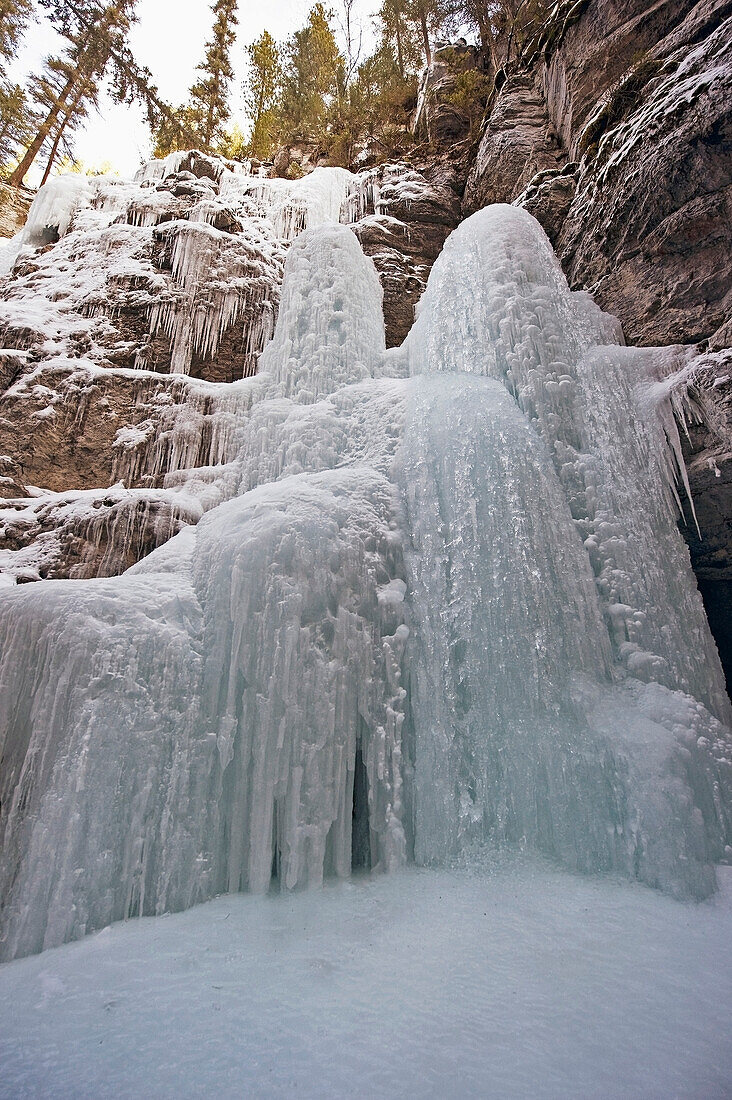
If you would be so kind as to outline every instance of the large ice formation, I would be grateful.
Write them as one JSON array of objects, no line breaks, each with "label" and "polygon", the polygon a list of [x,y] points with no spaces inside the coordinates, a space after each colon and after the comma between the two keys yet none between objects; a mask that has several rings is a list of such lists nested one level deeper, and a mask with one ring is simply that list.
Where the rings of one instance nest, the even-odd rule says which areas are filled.
[{"label": "large ice formation", "polygon": [[[623,348],[617,326],[583,294],[571,293],[541,227],[524,211],[500,205],[475,214],[453,234],[435,266],[413,330],[402,348],[385,353],[380,282],[349,227],[335,224],[347,179],[311,176],[305,203],[314,223],[290,243],[277,326],[254,378],[215,387],[224,432],[204,465],[200,463],[200,413],[183,403],[158,454],[167,493],[205,514],[119,578],[44,582],[5,590],[0,607],[0,798],[2,950],[5,959],[49,947],[124,917],[184,908],[220,892],[313,884],[353,869],[446,861],[474,844],[528,846],[578,871],[622,873],[682,897],[706,897],[728,837],[730,713],[719,664],[675,517],[667,411],[651,398],[660,354]],[[269,185],[233,176],[226,187],[261,204]],[[183,283],[198,252],[176,259]]]}]

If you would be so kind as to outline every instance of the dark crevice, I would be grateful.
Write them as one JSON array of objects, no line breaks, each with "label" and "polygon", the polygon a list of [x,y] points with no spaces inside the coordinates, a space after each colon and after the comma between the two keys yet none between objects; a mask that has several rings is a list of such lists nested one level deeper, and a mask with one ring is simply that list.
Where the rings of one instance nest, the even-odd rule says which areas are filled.
[{"label": "dark crevice", "polygon": [[361,748],[356,749],[353,791],[352,831],[352,854],[351,863],[352,871],[359,871],[366,872],[371,870],[371,850],[368,797],[368,778]]},{"label": "dark crevice", "polygon": [[272,861],[270,889],[276,891],[280,889],[281,855],[279,846],[278,831],[278,806],[276,801],[273,808],[272,825]]},{"label": "dark crevice", "polygon": [[726,578],[718,580],[698,577],[697,582],[704,604],[711,632],[717,646],[727,685],[728,693],[732,699],[732,580]]}]

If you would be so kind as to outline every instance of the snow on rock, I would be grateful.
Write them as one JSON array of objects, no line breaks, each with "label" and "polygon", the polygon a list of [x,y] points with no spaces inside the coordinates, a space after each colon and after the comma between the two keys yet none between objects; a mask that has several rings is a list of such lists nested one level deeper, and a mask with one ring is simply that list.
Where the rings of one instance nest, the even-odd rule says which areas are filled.
[{"label": "snow on rock", "polygon": [[122,481],[129,487],[160,487],[167,471],[225,461],[240,413],[248,407],[258,382],[252,378],[223,387],[181,376],[131,369],[98,367],[89,360],[60,358],[48,364],[42,363],[23,373],[7,390],[1,403],[0,436],[5,461],[1,463],[17,489],[0,495],[14,497],[24,494],[17,486],[36,485],[59,493],[69,489],[92,489]]},{"label": "snow on rock", "polygon": [[535,848],[576,871],[621,873],[682,897],[704,897],[714,889],[714,866],[728,842],[732,752],[721,672],[674,517],[662,423],[626,368],[630,356],[652,355],[619,347],[617,326],[585,296],[571,293],[539,225],[521,209],[498,207],[478,213],[454,233],[434,269],[415,326],[403,350],[385,354],[380,280],[346,224],[309,228],[289,247],[278,323],[257,377],[222,386],[186,378],[183,403],[161,389],[161,416],[115,423],[117,460],[160,485],[172,509],[177,501],[202,518],[115,580],[46,581],[11,589],[0,600],[0,885],[4,958],[50,947],[127,916],[181,909],[223,891],[289,889],[362,868],[440,862],[479,843]]},{"label": "snow on rock", "polygon": [[[359,229],[357,220],[379,200],[373,172],[356,176],[342,169],[319,169],[299,181],[271,180],[245,166],[186,152],[147,166],[133,183],[115,178],[58,177],[40,191],[26,232],[4,246],[5,269],[15,269],[4,284],[0,312],[0,451],[4,455],[0,477],[0,496],[20,497],[29,483],[57,492],[108,486],[121,479],[130,487],[160,487],[167,475],[228,462],[230,441],[237,419],[252,401],[235,388],[205,388],[204,380],[219,384],[253,374],[260,353],[274,331],[285,254],[300,231],[341,219]],[[402,298],[403,331],[411,325],[413,290],[404,297],[405,276],[399,264],[391,275],[382,265],[379,273],[391,299]],[[429,191],[426,181],[411,172],[409,190]],[[201,378],[201,387],[183,385],[180,374]],[[213,488],[206,499],[219,501],[227,495]],[[371,360],[384,341],[376,330]],[[425,265],[413,287],[424,287]]]},{"label": "snow on rock", "polygon": [[111,576],[145,556],[172,537],[184,525],[197,522],[203,512],[197,499],[158,490],[127,489],[120,484],[107,489],[60,493],[40,493],[34,497],[9,500],[0,508],[0,574],[5,579],[15,577],[17,582],[62,577],[77,579]]},{"label": "snow on rock", "polygon": [[[41,191],[29,232],[58,242],[35,249],[21,236],[5,246],[5,266],[14,273],[4,282],[0,310],[0,450],[9,460],[1,472],[0,495],[14,498],[30,483],[56,491],[107,486],[122,478],[131,487],[160,486],[167,474],[227,461],[221,441],[239,412],[239,397],[234,391],[183,389],[179,374],[218,384],[251,375],[274,329],[285,255],[300,231],[341,220],[353,228],[369,254],[370,223],[384,204],[396,202],[399,214],[440,224],[434,240],[393,216],[378,215],[390,228],[389,245],[375,252],[376,266],[386,291],[390,342],[402,338],[413,320],[413,305],[450,224],[449,202],[417,173],[401,166],[355,175],[341,169],[319,169],[297,181],[270,179],[249,167],[190,152],[148,165],[133,183],[115,178],[59,177]],[[394,241],[407,242],[415,258],[399,259]],[[377,331],[374,349],[384,340]]]}]

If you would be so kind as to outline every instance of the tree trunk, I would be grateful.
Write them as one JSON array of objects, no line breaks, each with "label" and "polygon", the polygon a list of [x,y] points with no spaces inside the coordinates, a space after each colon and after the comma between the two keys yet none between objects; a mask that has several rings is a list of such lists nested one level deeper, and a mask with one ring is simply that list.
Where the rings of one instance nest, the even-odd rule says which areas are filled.
[{"label": "tree trunk", "polygon": [[426,17],[424,8],[421,4],[419,8],[420,25],[423,41],[427,69],[432,69],[433,60]]},{"label": "tree trunk", "polygon": [[395,25],[395,30],[397,53],[397,59],[400,76],[403,80],[405,76],[401,29],[401,21],[402,15],[399,3],[393,3],[393,10]]},{"label": "tree trunk", "polygon": [[490,19],[485,11],[479,8],[477,20],[481,46],[481,54],[484,69],[494,74],[498,68],[493,33]]},{"label": "tree trunk", "polygon": [[16,168],[7,181],[9,185],[15,187],[20,187],[26,174],[32,165],[38,153],[50,134],[74,87],[76,80],[76,76],[69,79],[50,111],[47,117]]},{"label": "tree trunk", "polygon": [[60,125],[55,136],[43,176],[39,187],[43,187],[48,180],[58,149],[61,139],[65,122]]},{"label": "tree trunk", "polygon": [[43,186],[48,180],[60,143],[64,131],[69,122],[73,117],[80,104],[87,86],[86,81],[76,95],[73,101],[66,110],[64,115],[59,123],[52,147],[40,186]]},{"label": "tree trunk", "polygon": [[[65,85],[52,107],[47,117],[17,167],[8,180],[9,185],[19,187],[41,148],[51,132],[61,112],[65,108],[69,98],[80,80],[84,89],[99,69],[99,64],[92,62],[91,71],[85,72],[84,60],[86,56],[85,52],[93,42],[94,27],[87,24],[86,33],[79,44],[77,56],[81,59],[77,69],[68,79]],[[98,30],[103,33],[108,30],[112,17],[109,9],[100,23]],[[102,69],[106,66],[110,54],[106,55]]]}]

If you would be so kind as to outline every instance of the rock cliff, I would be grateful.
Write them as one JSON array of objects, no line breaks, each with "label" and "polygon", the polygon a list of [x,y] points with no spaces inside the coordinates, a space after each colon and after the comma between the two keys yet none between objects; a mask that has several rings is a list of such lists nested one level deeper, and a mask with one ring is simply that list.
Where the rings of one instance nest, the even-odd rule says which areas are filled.
[{"label": "rock cliff", "polygon": [[0,182],[0,238],[11,238],[21,230],[24,225],[32,202],[33,194],[24,190],[17,189]]}]

